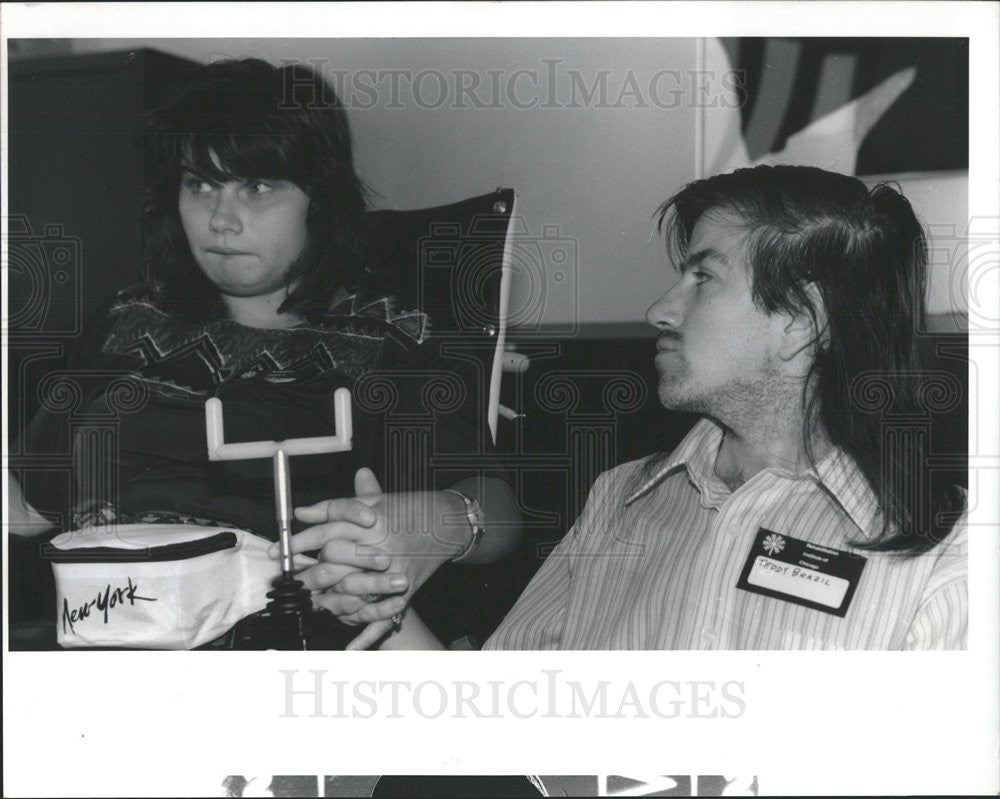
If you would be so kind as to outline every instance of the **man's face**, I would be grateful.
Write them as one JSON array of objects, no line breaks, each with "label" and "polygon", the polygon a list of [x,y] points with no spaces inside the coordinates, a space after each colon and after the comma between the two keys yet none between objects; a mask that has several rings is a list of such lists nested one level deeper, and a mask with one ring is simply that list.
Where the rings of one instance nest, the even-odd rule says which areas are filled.
[{"label": "man's face", "polygon": [[659,398],[667,408],[708,414],[727,424],[735,422],[740,415],[776,402],[782,381],[778,355],[788,318],[780,314],[768,315],[754,305],[751,294],[751,279],[746,266],[745,243],[746,232],[733,214],[707,212],[693,228],[680,280],[647,311],[647,320],[660,331],[655,362],[659,375]]}]

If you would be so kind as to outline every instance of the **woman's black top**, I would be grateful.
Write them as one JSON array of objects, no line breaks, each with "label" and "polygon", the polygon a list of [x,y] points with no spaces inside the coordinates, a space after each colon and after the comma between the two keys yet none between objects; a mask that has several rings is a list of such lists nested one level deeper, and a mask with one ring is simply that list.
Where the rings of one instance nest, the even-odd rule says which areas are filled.
[{"label": "woman's black top", "polygon": [[[135,286],[120,293],[107,311],[80,339],[65,373],[52,376],[40,389],[44,404],[23,436],[24,454],[66,455],[73,468],[24,474],[27,500],[44,513],[60,513],[66,527],[101,523],[164,520],[216,522],[247,529],[272,539],[277,537],[271,459],[210,462],[207,457],[204,404],[212,396],[222,399],[226,443],[334,435],[333,392],[341,386],[351,389],[355,444],[350,452],[291,458],[293,501],[296,506],[354,494],[353,475],[360,466],[371,467],[386,492],[442,489],[475,474],[504,476],[490,467],[491,442],[481,399],[488,387],[474,359],[444,353],[425,313],[396,309],[392,297],[351,295],[333,305],[322,317],[289,329],[256,329],[227,320],[193,322],[168,314],[145,289]],[[451,590],[437,578],[450,572],[445,566],[420,593],[431,595],[435,583],[445,592],[435,617],[447,616],[439,630],[447,641],[477,632],[460,623],[452,630],[448,620],[475,613],[471,583],[487,584],[487,570],[454,567],[462,585]]]}]

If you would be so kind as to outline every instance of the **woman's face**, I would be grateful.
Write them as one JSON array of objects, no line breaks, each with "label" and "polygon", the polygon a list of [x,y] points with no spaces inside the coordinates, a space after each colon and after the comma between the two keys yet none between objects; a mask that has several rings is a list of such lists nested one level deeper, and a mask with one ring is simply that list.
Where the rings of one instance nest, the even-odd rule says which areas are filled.
[{"label": "woman's face", "polygon": [[182,176],[179,198],[179,215],[194,259],[204,273],[223,295],[242,297],[263,297],[283,292],[287,289],[289,271],[304,249],[308,239],[306,219],[310,199],[297,185],[285,180],[253,180],[216,183],[185,171]]}]

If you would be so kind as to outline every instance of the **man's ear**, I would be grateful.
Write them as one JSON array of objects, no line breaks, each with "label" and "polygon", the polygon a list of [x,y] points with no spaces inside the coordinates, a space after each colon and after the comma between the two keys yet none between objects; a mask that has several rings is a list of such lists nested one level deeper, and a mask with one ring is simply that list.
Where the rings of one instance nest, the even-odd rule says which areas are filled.
[{"label": "man's ear", "polygon": [[811,282],[805,285],[804,290],[808,297],[811,310],[803,308],[791,315],[783,331],[784,342],[780,355],[783,360],[790,361],[803,352],[811,353],[829,346],[830,338],[827,315],[820,291],[816,285]]}]

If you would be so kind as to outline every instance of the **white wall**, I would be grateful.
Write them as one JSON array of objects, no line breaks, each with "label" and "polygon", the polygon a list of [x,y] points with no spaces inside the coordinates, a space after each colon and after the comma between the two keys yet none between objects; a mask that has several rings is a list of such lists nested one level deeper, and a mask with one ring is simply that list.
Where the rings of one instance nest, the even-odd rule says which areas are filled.
[{"label": "white wall", "polygon": [[[259,57],[276,63],[283,58],[315,63],[335,85],[339,69],[346,75],[345,95],[356,139],[358,171],[376,193],[375,207],[411,208],[451,202],[505,185],[515,187],[527,237],[549,234],[552,240],[521,248],[512,300],[514,323],[570,325],[575,322],[642,322],[646,307],[675,280],[650,218],[661,201],[695,176],[695,102],[703,93],[692,86],[695,57],[695,39],[462,39],[77,39],[74,52],[98,52],[146,46],[205,62],[220,57]],[[965,228],[967,178],[950,174],[942,179],[913,178],[903,182],[927,222]],[[955,297],[947,267],[932,270],[932,310],[965,309],[965,297]],[[602,79],[607,84],[606,98],[583,96]],[[405,69],[394,97],[388,71]],[[479,80],[472,94],[461,95],[458,82]],[[570,256],[564,263],[554,261],[560,252]]]},{"label": "white wall", "polygon": [[[94,52],[144,46],[202,61],[221,56],[320,61],[332,81],[332,70],[347,70],[356,81],[360,70],[432,70],[449,81],[443,106],[434,109],[439,91],[435,73],[419,79],[424,101],[414,100],[409,78],[401,78],[398,108],[392,108],[391,78],[361,74],[360,80],[378,89],[374,108],[350,107],[371,102],[369,91],[346,92],[356,143],[358,171],[377,193],[376,207],[412,208],[454,201],[505,185],[516,188],[527,235],[553,234],[561,241],[545,247],[550,257],[557,249],[572,256],[565,264],[538,264],[537,249],[522,249],[521,276],[514,286],[512,308],[523,322],[640,321],[654,293],[665,289],[674,277],[664,262],[662,245],[651,237],[653,213],[661,201],[693,175],[693,110],[688,98],[676,95],[683,78],[663,73],[653,88],[660,102],[650,97],[650,82],[660,70],[689,71],[694,59],[694,40],[379,39],[349,40],[76,40],[75,52]],[[572,71],[578,72],[587,90],[604,75],[608,88],[605,106],[620,100],[622,107],[602,107],[596,95],[586,107],[568,107],[574,99]],[[477,96],[493,108],[473,108],[470,96],[459,97],[453,70],[471,70],[482,79]],[[492,91],[490,71],[499,73],[500,95]],[[618,98],[626,86],[637,86],[640,93]],[[554,70],[556,94],[550,99],[549,80]],[[583,92],[576,88],[576,105],[583,105]],[[534,101],[535,106],[525,110],[513,106]]]}]

